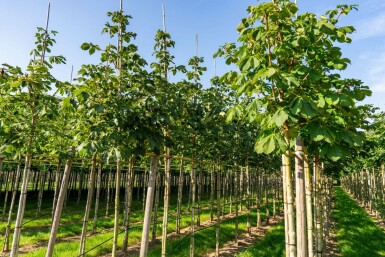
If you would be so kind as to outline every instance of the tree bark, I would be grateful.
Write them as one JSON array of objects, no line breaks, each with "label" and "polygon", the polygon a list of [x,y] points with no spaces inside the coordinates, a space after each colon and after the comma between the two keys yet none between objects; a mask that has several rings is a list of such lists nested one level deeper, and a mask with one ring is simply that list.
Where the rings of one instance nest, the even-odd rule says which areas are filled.
[{"label": "tree bark", "polygon": [[117,161],[116,179],[115,188],[115,205],[114,220],[113,239],[112,253],[112,257],[116,257],[117,251],[118,236],[119,232],[118,231],[119,225],[120,197],[120,192],[121,172],[122,166],[121,162],[122,162],[118,156]]},{"label": "tree bark", "polygon": [[148,248],[149,234],[150,228],[150,223],[152,207],[153,202],[155,185],[156,173],[158,162],[158,156],[157,155],[151,157],[150,173],[149,176],[148,187],[146,199],[146,204],[143,223],[143,227],[140,252],[140,257],[145,257],[147,256]]},{"label": "tree bark", "polygon": [[16,219],[14,232],[13,237],[12,246],[11,250],[10,257],[17,257],[18,255],[19,246],[21,230],[24,215],[26,198],[27,196],[29,178],[32,161],[32,154],[28,153],[25,158],[25,164],[21,190],[19,200],[18,211]]},{"label": "tree bark", "polygon": [[97,224],[98,216],[99,203],[101,187],[102,177],[102,164],[100,160],[98,164],[97,184],[97,189],[96,194],[94,216],[93,221],[93,225],[92,234],[96,233]]},{"label": "tree bark", "polygon": [[167,146],[166,151],[166,155],[164,159],[165,165],[165,179],[164,200],[163,218],[162,233],[162,257],[166,256],[167,237],[168,229],[168,214],[169,210],[170,190],[171,187],[170,182],[170,169],[171,163],[170,154],[170,150]]},{"label": "tree bark", "polygon": [[55,212],[51,228],[50,238],[49,239],[46,255],[46,257],[51,257],[53,254],[53,252],[56,240],[56,237],[60,221],[63,205],[67,191],[70,172],[72,164],[72,159],[75,151],[75,147],[71,147],[70,150],[70,154],[68,159],[67,159],[64,172],[60,189],[55,210]]},{"label": "tree bark", "polygon": [[296,142],[295,149],[296,153],[295,157],[296,183],[296,218],[297,252],[297,257],[307,257],[307,250],[306,221],[306,212],[305,189],[305,182],[304,165],[304,161],[303,142],[301,138],[296,138]]},{"label": "tree bark", "polygon": [[15,179],[12,190],[12,196],[8,214],[8,217],[6,229],[4,237],[3,250],[3,252],[8,252],[9,250],[9,240],[10,232],[11,228],[12,216],[14,205],[15,202],[18,189],[20,175],[21,163],[21,157],[18,162],[17,170],[16,172]]},{"label": "tree bark", "polygon": [[305,154],[304,163],[305,178],[306,198],[306,207],[307,229],[307,236],[308,256],[310,257],[314,257],[313,238],[313,225],[312,204],[312,186],[310,170],[309,163],[309,157]]},{"label": "tree bark", "polygon": [[83,256],[84,254],[86,244],[87,232],[88,223],[90,211],[92,207],[93,196],[94,194],[94,188],[95,178],[97,159],[97,153],[95,152],[92,157],[91,172],[89,179],[88,192],[87,196],[87,200],[84,217],[83,220],[83,224],[82,231],[80,239],[79,256]]}]

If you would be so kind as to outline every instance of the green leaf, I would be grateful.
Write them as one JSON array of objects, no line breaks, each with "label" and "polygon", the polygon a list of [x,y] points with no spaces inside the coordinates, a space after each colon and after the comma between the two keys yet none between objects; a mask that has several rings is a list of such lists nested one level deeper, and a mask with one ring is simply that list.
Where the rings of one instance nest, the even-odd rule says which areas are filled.
[{"label": "green leaf", "polygon": [[288,113],[283,109],[279,109],[273,116],[271,120],[271,123],[275,123],[277,127],[282,127],[282,126],[288,119]]},{"label": "green leaf", "polygon": [[275,135],[271,134],[267,136],[259,139],[257,140],[254,148],[257,153],[261,154],[263,153],[268,154],[272,153],[275,149],[276,147],[275,143],[274,136]]},{"label": "green leaf", "polygon": [[81,49],[84,50],[88,50],[90,48],[90,44],[88,43],[84,43],[81,45]]}]

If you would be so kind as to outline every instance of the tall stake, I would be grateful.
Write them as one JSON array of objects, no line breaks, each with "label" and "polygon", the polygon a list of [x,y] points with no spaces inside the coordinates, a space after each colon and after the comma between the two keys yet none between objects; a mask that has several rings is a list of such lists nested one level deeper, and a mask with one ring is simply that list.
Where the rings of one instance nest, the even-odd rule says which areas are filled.
[{"label": "tall stake", "polygon": [[[167,242],[168,224],[168,212],[169,206],[170,184],[170,161],[171,163],[170,154],[170,148],[167,146],[164,147],[165,156],[164,160],[165,166],[165,179],[164,202],[163,219],[162,234],[162,257],[166,257],[166,246]],[[165,6],[163,1],[162,5],[163,27],[164,33],[166,33],[166,23]],[[167,62],[164,62],[164,78],[166,83],[168,83],[168,69]],[[167,49],[166,38],[163,38],[163,43],[164,53],[166,54]],[[164,130],[164,135],[166,138],[169,137],[169,130],[167,125]]]}]

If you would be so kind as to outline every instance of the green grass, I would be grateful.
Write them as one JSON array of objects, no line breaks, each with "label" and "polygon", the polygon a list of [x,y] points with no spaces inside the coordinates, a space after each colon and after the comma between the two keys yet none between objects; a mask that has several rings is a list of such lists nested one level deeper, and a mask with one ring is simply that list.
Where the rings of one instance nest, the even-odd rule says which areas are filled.
[{"label": "green grass", "polygon": [[381,228],[379,228],[361,207],[339,187],[335,187],[335,208],[333,211],[332,215],[336,222],[337,226],[337,233],[336,238],[340,254],[341,257],[368,257],[385,256],[385,234]]},{"label": "green grass", "polygon": [[[194,256],[201,256],[206,253],[211,252],[215,250],[216,240],[216,228],[214,223],[214,226],[202,229],[196,232],[195,237],[195,243]],[[186,235],[167,240],[167,256],[189,256],[190,236],[184,236]],[[227,242],[235,239],[235,218],[231,218],[222,221],[220,228],[220,246]],[[247,231],[247,215],[248,214],[244,213],[239,216],[238,222],[239,230],[239,234],[246,233]],[[148,256],[151,257],[156,257],[161,255],[161,246],[156,246],[155,248],[149,251]],[[257,214],[256,209],[251,210],[251,216],[252,226],[256,226]],[[261,218],[264,219],[265,217],[265,209],[266,209],[263,205],[261,208]],[[272,203],[269,206],[271,214],[272,207]],[[206,218],[209,219],[209,212]],[[205,215],[202,216],[206,219]]]},{"label": "green grass", "polygon": [[235,256],[239,257],[285,257],[285,240],[284,221],[281,222],[269,230],[266,235],[262,238],[255,244],[251,247]]},{"label": "green grass", "polygon": [[[44,194],[42,213],[36,218],[37,195],[33,192],[29,192],[24,219],[20,245],[21,247],[36,244],[42,246],[32,252],[21,252],[21,256],[36,257],[45,255],[47,241],[49,236],[51,220],[52,194],[48,193]],[[55,247],[54,256],[77,256],[79,245],[78,240],[68,240],[68,237],[79,235],[81,232],[84,210],[86,193],[82,194],[83,198],[79,205],[76,205],[76,201],[77,193],[72,192],[71,199],[61,217],[61,224],[58,231],[57,239],[57,243]],[[101,254],[110,252],[112,248],[112,237],[113,217],[104,217],[105,211],[105,202],[101,201],[98,217],[97,234],[91,236],[87,238],[86,251],[100,244],[105,241],[109,241],[96,249],[91,251],[87,256],[100,256]],[[140,222],[143,218],[142,203],[141,197],[140,200],[133,202],[133,210],[131,214],[130,220],[134,228],[130,229],[129,245],[138,243],[141,237],[142,227]],[[176,206],[176,196],[172,195],[170,203],[169,218],[169,233],[176,230],[175,224]],[[187,200],[188,194],[185,193],[183,199],[181,227],[186,227],[190,226],[191,220],[191,214],[187,210]],[[201,201],[202,210],[201,211],[201,223],[210,219],[209,198],[206,194]],[[161,234],[162,219],[163,213],[163,197],[160,196],[158,215],[157,235]],[[93,210],[91,210],[88,231],[91,231],[92,227]],[[0,231],[5,231],[5,222],[0,222]],[[119,223],[123,224],[123,202],[121,208],[121,218]],[[228,203],[224,208],[225,214],[229,213],[230,207]],[[122,245],[123,233],[119,237],[119,245]],[[113,202],[110,205],[110,214],[113,214]],[[13,216],[15,217],[17,210],[17,206],[15,206]],[[0,236],[0,245],[2,245],[4,238]],[[243,204],[245,210],[246,201],[244,199]],[[233,202],[233,213],[235,207]],[[12,240],[12,234],[9,239]],[[137,225],[132,223],[138,222]],[[226,234],[225,230],[222,234]],[[227,225],[224,224],[224,229]]]}]

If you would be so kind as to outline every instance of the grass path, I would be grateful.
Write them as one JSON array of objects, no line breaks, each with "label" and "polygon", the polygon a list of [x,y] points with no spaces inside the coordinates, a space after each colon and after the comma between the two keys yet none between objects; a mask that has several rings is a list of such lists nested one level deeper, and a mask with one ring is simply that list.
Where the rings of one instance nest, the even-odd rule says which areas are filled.
[{"label": "grass path", "polygon": [[368,257],[385,256],[385,234],[383,230],[377,226],[364,209],[359,206],[341,187],[335,187],[335,207],[332,214],[336,224],[336,238],[340,254],[341,257]]}]

